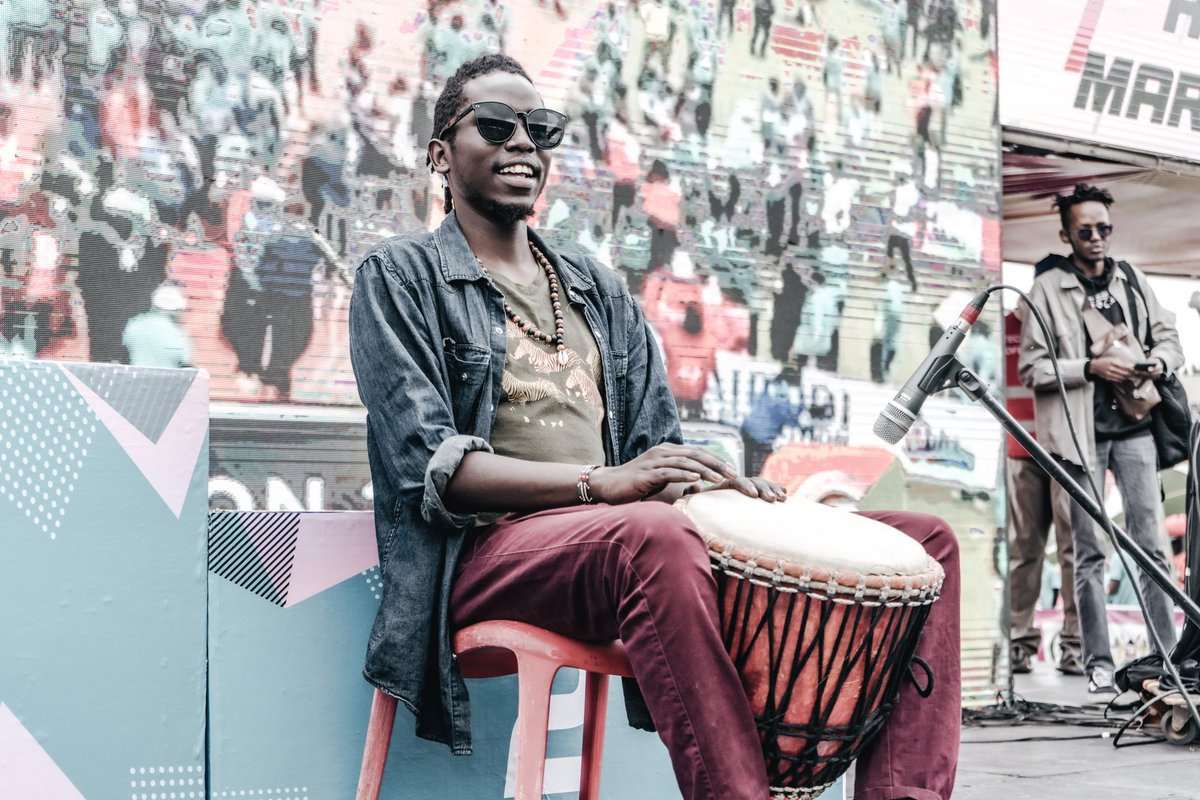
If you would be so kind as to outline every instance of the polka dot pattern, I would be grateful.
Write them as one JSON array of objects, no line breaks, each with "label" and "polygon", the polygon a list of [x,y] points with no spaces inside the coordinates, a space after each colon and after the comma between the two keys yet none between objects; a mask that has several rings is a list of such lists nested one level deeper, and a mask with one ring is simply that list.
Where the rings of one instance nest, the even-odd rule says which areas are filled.
[{"label": "polka dot pattern", "polygon": [[134,766],[129,768],[131,793],[130,800],[202,800],[206,797],[204,771],[203,766],[189,765]]},{"label": "polka dot pattern", "polygon": [[365,578],[368,590],[371,591],[376,600],[380,600],[382,595],[382,578],[380,569],[377,565],[361,573]]},{"label": "polka dot pattern", "polygon": [[256,800],[309,800],[307,793],[308,789],[304,787],[285,787],[232,790],[213,791],[212,798],[254,798]]},{"label": "polka dot pattern", "polygon": [[28,362],[0,362],[0,496],[9,501],[41,533],[55,539],[61,528],[96,433],[96,417],[67,380],[52,367]]}]

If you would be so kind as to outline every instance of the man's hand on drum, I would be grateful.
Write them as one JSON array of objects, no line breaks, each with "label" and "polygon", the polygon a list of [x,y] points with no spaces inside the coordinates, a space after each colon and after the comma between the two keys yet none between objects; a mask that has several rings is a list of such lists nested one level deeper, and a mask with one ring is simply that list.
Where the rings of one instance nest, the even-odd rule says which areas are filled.
[{"label": "man's hand on drum", "polygon": [[768,502],[774,502],[786,500],[787,492],[785,488],[773,482],[761,477],[738,476],[738,477],[707,485],[696,483],[684,488],[684,494],[688,494],[719,489],[734,489],[748,496],[762,499]]},{"label": "man's hand on drum", "polygon": [[785,499],[786,490],[765,479],[739,476],[734,468],[711,452],[699,447],[666,443],[652,448],[623,465],[598,469],[590,477],[591,494],[601,502],[612,504],[634,502],[656,496],[669,486],[677,485],[680,491],[670,492],[661,499],[671,499],[682,494],[721,488],[732,488],[752,497],[759,497],[770,502]]}]

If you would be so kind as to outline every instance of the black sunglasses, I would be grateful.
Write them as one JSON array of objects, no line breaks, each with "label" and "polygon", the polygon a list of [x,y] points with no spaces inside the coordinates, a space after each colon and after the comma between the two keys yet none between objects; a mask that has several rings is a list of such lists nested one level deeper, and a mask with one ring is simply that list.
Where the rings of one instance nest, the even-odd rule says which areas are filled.
[{"label": "black sunglasses", "polygon": [[443,139],[446,133],[474,110],[476,127],[483,139],[494,144],[501,144],[507,141],[515,134],[518,122],[523,121],[527,132],[534,145],[540,149],[551,149],[557,147],[562,141],[569,118],[560,112],[545,108],[539,108],[524,112],[518,112],[503,102],[487,101],[471,104],[441,130],[437,138]]},{"label": "black sunglasses", "polygon": [[1114,227],[1110,224],[1099,224],[1094,230],[1091,228],[1081,228],[1076,231],[1077,236],[1083,241],[1090,241],[1094,233],[1099,235],[1100,239],[1107,239],[1113,233]]}]

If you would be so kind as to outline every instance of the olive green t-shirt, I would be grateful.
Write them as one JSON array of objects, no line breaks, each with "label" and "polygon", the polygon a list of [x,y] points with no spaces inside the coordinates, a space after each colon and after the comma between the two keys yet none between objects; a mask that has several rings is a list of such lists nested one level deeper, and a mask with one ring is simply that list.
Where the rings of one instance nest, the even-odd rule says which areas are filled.
[{"label": "olive green t-shirt", "polygon": [[[509,318],[505,323],[507,350],[500,401],[490,443],[496,454],[532,461],[602,465],[606,462],[603,441],[604,402],[600,353],[583,313],[562,299],[567,364],[562,365],[554,345],[541,342],[523,333]],[[490,276],[516,314],[523,320],[531,321],[543,332],[554,334],[554,319],[547,276],[541,269],[531,284],[520,284],[494,274]],[[479,515],[479,523],[491,524],[500,514]]]}]

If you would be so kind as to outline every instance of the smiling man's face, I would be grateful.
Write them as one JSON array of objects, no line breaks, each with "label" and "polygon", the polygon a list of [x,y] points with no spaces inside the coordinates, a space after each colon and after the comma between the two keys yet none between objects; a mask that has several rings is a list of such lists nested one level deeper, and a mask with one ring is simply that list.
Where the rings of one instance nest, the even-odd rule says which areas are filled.
[{"label": "smiling man's face", "polygon": [[[518,122],[516,130],[509,140],[500,144],[490,143],[480,135],[475,122],[475,112],[471,112],[457,123],[453,140],[444,155],[449,168],[446,174],[455,203],[469,205],[482,216],[498,224],[511,225],[528,217],[545,185],[551,162],[550,152],[535,147],[523,122]],[[462,110],[474,103],[489,101],[503,102],[519,112],[527,112],[543,105],[533,85],[521,76],[506,72],[492,72],[472,79],[464,85]]]}]

